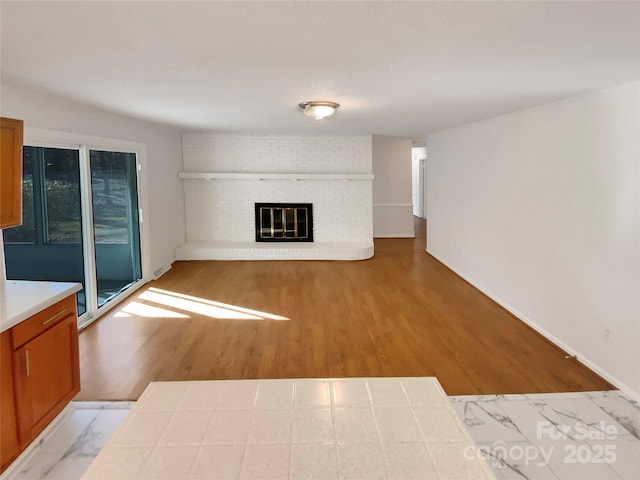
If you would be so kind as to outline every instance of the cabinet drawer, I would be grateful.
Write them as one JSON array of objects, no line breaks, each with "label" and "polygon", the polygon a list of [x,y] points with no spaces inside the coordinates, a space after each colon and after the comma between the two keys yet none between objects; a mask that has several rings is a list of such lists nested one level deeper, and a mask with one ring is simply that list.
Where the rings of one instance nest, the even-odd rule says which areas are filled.
[{"label": "cabinet drawer", "polygon": [[76,315],[76,295],[71,295],[36,314],[11,329],[12,334],[13,348],[16,349],[25,343],[58,323],[70,315]]}]

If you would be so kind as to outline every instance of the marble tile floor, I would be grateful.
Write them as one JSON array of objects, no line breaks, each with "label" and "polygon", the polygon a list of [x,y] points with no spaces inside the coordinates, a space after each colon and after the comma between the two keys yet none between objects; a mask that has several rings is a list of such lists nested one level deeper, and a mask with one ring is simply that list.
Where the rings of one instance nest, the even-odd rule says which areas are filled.
[{"label": "marble tile floor", "polygon": [[[484,455],[498,479],[565,480],[640,480],[640,405],[628,399],[618,391],[603,392],[519,395],[462,396],[449,397],[455,410],[464,421],[477,446],[468,455]],[[13,468],[1,480],[69,480],[80,479],[107,439],[123,420],[133,406],[133,402],[73,402],[71,408],[57,428],[44,438],[28,457],[23,459],[18,469]]]},{"label": "marble tile floor", "polygon": [[515,395],[465,396],[449,397],[455,410],[462,419],[478,448],[477,454],[486,459],[498,479],[541,480],[640,480],[640,404],[628,399],[619,391],[600,392]]},{"label": "marble tile floor", "polygon": [[83,474],[111,435],[128,414],[135,402],[72,402],[68,411],[62,412],[64,416],[59,424],[44,436],[26,456],[18,458],[0,478],[4,480],[71,480],[80,479]]}]

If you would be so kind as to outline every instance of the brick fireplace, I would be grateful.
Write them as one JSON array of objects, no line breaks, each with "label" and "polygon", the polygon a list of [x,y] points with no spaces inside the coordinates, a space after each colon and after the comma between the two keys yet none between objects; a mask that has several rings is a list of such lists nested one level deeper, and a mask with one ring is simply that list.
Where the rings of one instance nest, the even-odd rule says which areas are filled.
[{"label": "brick fireplace", "polygon": [[[373,256],[371,136],[318,136],[242,134],[188,133],[183,135],[183,151],[184,171],[179,175],[184,179],[187,233],[187,242],[176,250],[177,259],[364,259]],[[257,236],[256,204],[284,204],[265,211],[265,238],[261,241]],[[302,210],[286,210],[296,205],[311,205],[306,218],[312,221],[306,240],[302,238]],[[299,223],[296,236],[296,218]]]}]

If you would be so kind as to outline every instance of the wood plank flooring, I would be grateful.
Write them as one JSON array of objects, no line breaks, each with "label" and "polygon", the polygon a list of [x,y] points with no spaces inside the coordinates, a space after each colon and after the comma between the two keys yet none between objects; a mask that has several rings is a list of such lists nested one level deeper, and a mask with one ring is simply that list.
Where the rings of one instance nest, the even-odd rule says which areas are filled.
[{"label": "wood plank flooring", "polygon": [[132,297],[80,333],[82,388],[77,400],[136,400],[150,381],[183,380],[322,377],[409,376],[436,376],[449,395],[607,390],[611,385],[557,348],[425,252],[424,223],[416,219],[419,234],[416,239],[376,239],[374,259],[357,262],[303,261],[220,262],[212,261],[177,262],[167,274],[139,290]]}]

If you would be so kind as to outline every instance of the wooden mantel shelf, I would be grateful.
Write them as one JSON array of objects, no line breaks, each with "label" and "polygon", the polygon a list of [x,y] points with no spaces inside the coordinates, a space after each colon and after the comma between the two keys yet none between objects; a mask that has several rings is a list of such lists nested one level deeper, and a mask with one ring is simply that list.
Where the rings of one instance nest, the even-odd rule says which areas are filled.
[{"label": "wooden mantel shelf", "polygon": [[234,172],[179,172],[178,177],[181,179],[197,179],[210,180],[214,179],[218,180],[225,179],[260,180],[338,180],[342,181],[355,180],[373,180],[374,175],[367,173],[256,173]]}]

